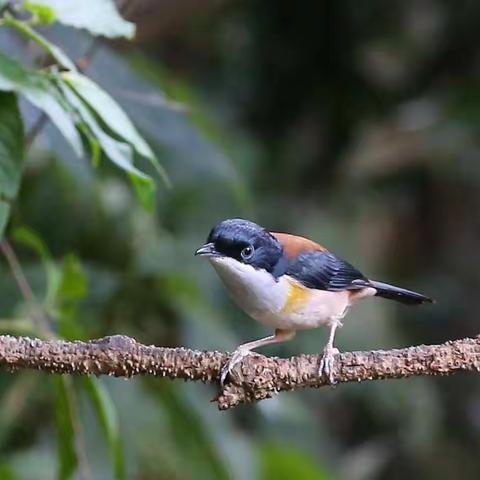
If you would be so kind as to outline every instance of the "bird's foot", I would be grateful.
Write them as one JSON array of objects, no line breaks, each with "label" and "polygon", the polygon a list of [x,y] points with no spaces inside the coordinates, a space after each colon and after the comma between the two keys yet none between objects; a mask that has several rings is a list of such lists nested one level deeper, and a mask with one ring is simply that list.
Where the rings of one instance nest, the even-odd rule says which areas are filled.
[{"label": "bird's foot", "polygon": [[334,356],[340,353],[340,352],[336,347],[326,346],[323,352],[319,367],[319,375],[321,376],[325,375],[331,385],[334,385],[336,382],[333,377],[333,369],[335,360]]},{"label": "bird's foot", "polygon": [[228,362],[226,362],[221,371],[220,379],[220,383],[223,388],[227,378],[232,372],[233,368],[243,360],[243,359],[251,354],[251,350],[245,349],[240,348],[235,350],[230,358]]}]

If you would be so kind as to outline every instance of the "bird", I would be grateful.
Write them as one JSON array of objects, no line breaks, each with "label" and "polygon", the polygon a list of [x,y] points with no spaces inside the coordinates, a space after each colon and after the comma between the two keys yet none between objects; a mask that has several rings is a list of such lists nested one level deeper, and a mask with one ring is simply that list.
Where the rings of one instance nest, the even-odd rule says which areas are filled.
[{"label": "bird", "polygon": [[272,232],[251,221],[239,218],[223,220],[211,229],[205,244],[195,251],[195,255],[207,257],[237,305],[252,318],[274,331],[272,335],[239,345],[221,370],[220,383],[224,385],[233,368],[256,348],[291,340],[299,330],[327,327],[330,331],[319,365],[319,375],[324,376],[330,384],[334,384],[333,371],[335,356],[339,351],[334,345],[336,331],[350,307],[362,299],[374,296],[396,301],[409,305],[416,305],[435,302],[431,298],[419,293],[368,278],[352,265],[312,240],[291,234]]}]

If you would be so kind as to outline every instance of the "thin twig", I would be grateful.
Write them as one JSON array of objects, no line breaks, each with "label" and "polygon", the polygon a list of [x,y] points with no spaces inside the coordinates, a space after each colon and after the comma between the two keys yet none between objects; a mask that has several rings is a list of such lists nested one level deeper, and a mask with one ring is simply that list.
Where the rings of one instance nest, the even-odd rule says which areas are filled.
[{"label": "thin twig", "polygon": [[[168,348],[142,345],[129,337],[118,335],[87,342],[45,341],[26,337],[0,336],[0,365],[11,369],[28,368],[53,373],[109,375],[120,377],[128,377],[141,374],[183,379],[217,384],[222,367],[229,358],[228,353],[189,350],[184,348]],[[382,351],[347,352],[336,355],[333,370],[333,378],[338,383],[400,378],[423,375],[449,375],[464,371],[480,372],[480,337],[457,340],[430,346],[423,345],[396,350]],[[328,384],[328,380],[318,373],[320,355],[303,355],[286,359],[266,357],[253,353],[234,369],[233,379],[220,392],[215,399],[220,409],[225,410],[243,403],[253,402],[269,398],[281,391],[310,387],[317,388]]]},{"label": "thin twig", "polygon": [[41,331],[50,336],[48,333],[50,329],[47,312],[46,312],[38,301],[24,273],[15,251],[5,236],[0,242],[0,248],[7,262],[13,277],[25,302],[31,305],[32,309],[32,320],[35,326]]},{"label": "thin twig", "polygon": [[16,255],[13,249],[8,240],[5,237],[0,243],[0,248],[7,261],[13,276],[25,301],[29,303],[36,303],[36,299],[34,294],[26,278]]},{"label": "thin twig", "polygon": [[48,120],[48,116],[42,111],[38,116],[35,122],[25,136],[25,148],[28,150],[31,146],[36,138],[40,133],[46,125]]}]

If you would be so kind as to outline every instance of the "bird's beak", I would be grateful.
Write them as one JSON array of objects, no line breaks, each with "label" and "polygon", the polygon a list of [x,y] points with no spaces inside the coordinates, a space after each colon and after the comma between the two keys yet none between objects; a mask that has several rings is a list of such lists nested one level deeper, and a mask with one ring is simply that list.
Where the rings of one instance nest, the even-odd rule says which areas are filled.
[{"label": "bird's beak", "polygon": [[215,249],[215,247],[213,243],[207,243],[198,249],[195,253],[196,256],[218,256],[218,252]]}]

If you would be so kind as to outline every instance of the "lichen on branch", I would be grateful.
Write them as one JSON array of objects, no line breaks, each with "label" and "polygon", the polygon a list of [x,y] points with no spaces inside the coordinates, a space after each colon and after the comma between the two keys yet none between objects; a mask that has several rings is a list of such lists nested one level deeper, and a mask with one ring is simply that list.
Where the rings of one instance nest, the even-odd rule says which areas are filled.
[{"label": "lichen on branch", "polygon": [[[117,335],[86,342],[76,341],[44,340],[4,335],[0,337],[0,367],[5,367],[12,371],[20,369],[34,369],[56,374],[80,374],[109,375],[119,377],[130,377],[134,375],[153,375],[219,384],[219,376],[223,365],[229,359],[229,354],[215,351],[200,351],[183,348],[169,348],[144,345],[127,336]],[[423,345],[387,351],[362,351],[341,353],[336,356],[333,374],[335,381],[339,383],[370,380],[402,378],[421,375],[448,375],[463,371],[480,371],[480,337],[451,341],[438,345]],[[318,368],[320,359],[318,355],[302,355],[285,359],[263,356],[255,353],[246,358],[234,371],[233,377],[215,398],[219,408],[225,410],[243,403],[253,402],[272,397],[277,392],[302,388],[328,385],[327,379],[319,375]]]}]

